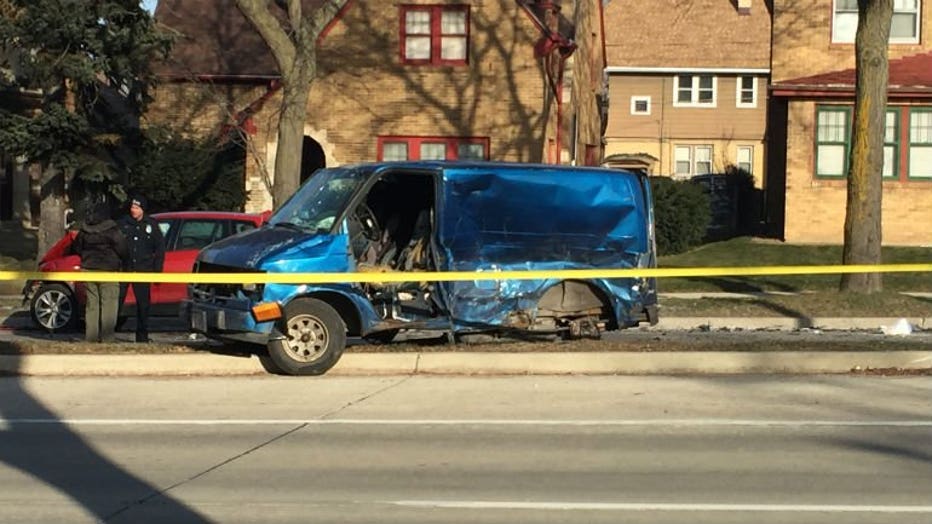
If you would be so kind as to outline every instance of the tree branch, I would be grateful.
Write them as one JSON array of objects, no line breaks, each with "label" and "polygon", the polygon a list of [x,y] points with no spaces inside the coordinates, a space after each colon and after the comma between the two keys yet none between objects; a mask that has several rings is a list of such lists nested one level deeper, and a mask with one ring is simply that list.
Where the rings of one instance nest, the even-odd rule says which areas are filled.
[{"label": "tree branch", "polygon": [[[236,0],[236,4],[244,15],[250,21],[266,42],[282,72],[291,70],[297,51],[295,44],[289,37],[278,21],[267,8],[265,0]],[[299,3],[299,1],[293,0],[289,4]],[[300,6],[297,11],[300,15]]]}]

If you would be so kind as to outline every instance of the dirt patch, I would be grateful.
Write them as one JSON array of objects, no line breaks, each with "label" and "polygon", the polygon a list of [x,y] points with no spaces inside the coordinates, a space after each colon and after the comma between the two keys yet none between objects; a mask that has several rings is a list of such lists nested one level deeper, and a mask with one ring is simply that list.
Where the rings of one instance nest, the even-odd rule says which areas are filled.
[{"label": "dirt patch", "polygon": [[789,317],[793,318],[834,317],[846,318],[859,317],[932,317],[932,298],[916,297],[895,293],[883,293],[868,295],[833,293],[807,293],[796,295],[776,295],[750,296],[746,298],[705,298],[695,299],[663,298],[660,303],[660,317],[726,317],[730,318],[749,317]]},{"label": "dirt patch", "polygon": [[[402,340],[387,344],[372,344],[352,339],[345,352],[356,353],[467,352],[545,353],[552,352],[673,352],[718,351],[753,352],[772,351],[928,351],[932,346],[932,333],[922,332],[907,336],[890,336],[861,332],[804,330],[792,331],[741,330],[701,331],[666,331],[633,330],[608,334],[601,339],[563,340],[527,340],[488,337],[477,343],[461,342],[451,343],[444,337]],[[223,344],[201,338],[195,341],[139,344],[129,342],[107,343],[89,343],[82,341],[66,341],[43,339],[19,338],[11,341],[0,341],[0,354],[163,354],[205,352],[220,353],[246,353],[261,350],[258,346]]]}]

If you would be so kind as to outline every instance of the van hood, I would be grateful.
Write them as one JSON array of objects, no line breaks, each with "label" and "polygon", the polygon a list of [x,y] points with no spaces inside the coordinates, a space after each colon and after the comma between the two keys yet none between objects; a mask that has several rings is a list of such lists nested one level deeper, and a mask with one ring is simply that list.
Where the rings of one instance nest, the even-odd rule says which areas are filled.
[{"label": "van hood", "polygon": [[204,248],[199,254],[197,260],[206,263],[239,268],[260,269],[263,261],[270,256],[281,253],[299,245],[303,247],[313,245],[324,239],[328,235],[322,235],[285,227],[277,226],[267,226],[223,239]]}]

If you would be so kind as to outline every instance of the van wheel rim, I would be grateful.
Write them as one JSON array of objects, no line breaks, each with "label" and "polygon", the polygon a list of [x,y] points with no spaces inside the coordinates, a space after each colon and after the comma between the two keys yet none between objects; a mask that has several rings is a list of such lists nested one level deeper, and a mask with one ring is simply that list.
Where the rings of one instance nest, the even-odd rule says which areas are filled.
[{"label": "van wheel rim", "polygon": [[290,358],[300,362],[312,362],[322,357],[331,341],[329,331],[323,322],[318,318],[312,315],[298,315],[288,320],[284,343],[286,351]]},{"label": "van wheel rim", "polygon": [[35,309],[36,318],[43,327],[54,330],[59,329],[68,324],[74,313],[71,299],[65,293],[55,290],[49,290],[40,295],[36,300]]}]

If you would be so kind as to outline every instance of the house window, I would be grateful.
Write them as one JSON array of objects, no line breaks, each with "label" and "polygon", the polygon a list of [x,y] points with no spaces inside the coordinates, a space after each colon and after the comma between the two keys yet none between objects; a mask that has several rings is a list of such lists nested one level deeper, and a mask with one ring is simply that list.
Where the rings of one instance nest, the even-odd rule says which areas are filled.
[{"label": "house window", "polygon": [[468,33],[468,8],[463,6],[405,6],[401,8],[402,22],[402,34],[401,43],[402,61],[407,64],[448,65],[462,65],[467,63]]},{"label": "house window", "polygon": [[447,157],[447,142],[424,141],[419,144],[418,152],[419,151],[419,160],[445,160]]},{"label": "house window", "polygon": [[676,75],[674,83],[674,106],[702,106],[715,107],[715,94],[716,78],[710,75]]},{"label": "house window", "polygon": [[[921,5],[920,0],[894,0],[893,13],[889,39],[889,43],[919,43],[919,26]],[[855,41],[858,18],[858,0],[834,0],[833,21],[833,34],[832,41],[836,43],[851,43]]]},{"label": "house window", "polygon": [[898,176],[899,126],[899,116],[898,111],[891,110],[886,112],[885,117],[885,126],[882,174],[883,178],[895,178]]},{"label": "house window", "polygon": [[712,146],[704,145],[697,145],[695,146],[676,146],[674,152],[674,175],[680,177],[686,177],[700,174],[711,173],[712,169]]},{"label": "house window", "polygon": [[910,113],[909,146],[909,169],[908,178],[932,179],[932,111],[912,109]]},{"label": "house window", "polygon": [[753,76],[737,76],[736,95],[736,107],[753,108],[757,106],[757,78]]},{"label": "house window", "polygon": [[847,172],[847,153],[849,149],[849,109],[844,107],[823,107],[818,109],[817,116],[816,145],[816,175],[827,177],[844,177]]},{"label": "house window", "polygon": [[651,97],[647,96],[631,96],[631,107],[630,111],[632,115],[650,115],[651,111]]},{"label": "house window", "polygon": [[435,137],[378,137],[378,161],[434,160],[488,160],[489,139],[473,137],[465,138]]},{"label": "house window", "polygon": [[408,159],[408,144],[405,142],[384,142],[381,146],[381,152],[380,159],[386,161],[403,161]]},{"label": "house window", "polygon": [[749,174],[753,174],[753,146],[737,146],[736,165],[737,168]]}]

